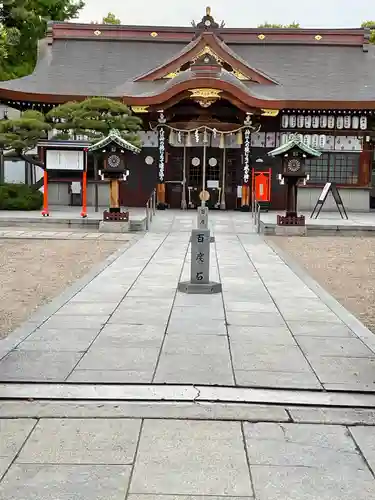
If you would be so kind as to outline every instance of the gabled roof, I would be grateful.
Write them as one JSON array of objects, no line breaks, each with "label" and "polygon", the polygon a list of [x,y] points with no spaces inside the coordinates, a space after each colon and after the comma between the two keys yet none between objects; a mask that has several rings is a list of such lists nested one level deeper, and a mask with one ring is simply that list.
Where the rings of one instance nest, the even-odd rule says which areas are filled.
[{"label": "gabled roof", "polygon": [[116,143],[120,147],[124,149],[128,150],[134,153],[140,153],[140,149],[127,141],[121,137],[120,133],[117,129],[113,129],[109,132],[108,136],[100,140],[88,148],[89,151],[95,151],[104,147],[111,143]]},{"label": "gabled roof", "polygon": [[262,72],[252,67],[229,47],[223,40],[220,40],[214,32],[202,32],[200,36],[191,41],[187,46],[183,47],[181,51],[165,62],[157,67],[135,79],[136,82],[145,81],[153,81],[162,78],[168,78],[169,74],[172,77],[181,71],[183,66],[191,64],[206,54],[212,57],[221,65],[228,65],[232,67],[232,71],[239,80],[243,80],[261,84],[277,84],[276,81]]},{"label": "gabled roof", "polygon": [[294,148],[297,148],[307,155],[314,157],[320,157],[322,153],[319,151],[309,146],[303,142],[297,133],[290,138],[288,142],[269,152],[268,155],[274,157],[284,154]]},{"label": "gabled roof", "polygon": [[[66,23],[56,23],[51,25],[46,39],[41,42],[36,68],[32,74],[26,77],[0,83],[0,100],[16,107],[23,101],[55,104],[73,100],[81,100],[90,96],[102,96],[121,99],[130,106],[152,106],[157,109],[191,89],[212,87],[222,90],[223,100],[233,96],[232,102],[237,106],[276,109],[375,109],[375,46],[368,43],[369,30],[363,29],[335,30],[226,28],[221,25],[213,30],[190,27],[124,26]],[[204,52],[218,62],[222,72],[212,74],[190,70],[189,64],[205,57]]]}]

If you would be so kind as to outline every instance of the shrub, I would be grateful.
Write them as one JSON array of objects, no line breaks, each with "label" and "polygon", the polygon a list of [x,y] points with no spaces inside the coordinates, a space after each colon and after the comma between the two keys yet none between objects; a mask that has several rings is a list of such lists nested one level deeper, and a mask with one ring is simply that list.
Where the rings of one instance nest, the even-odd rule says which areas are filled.
[{"label": "shrub", "polygon": [[43,204],[43,194],[39,191],[32,187],[24,184],[0,184],[0,210],[39,210]]}]

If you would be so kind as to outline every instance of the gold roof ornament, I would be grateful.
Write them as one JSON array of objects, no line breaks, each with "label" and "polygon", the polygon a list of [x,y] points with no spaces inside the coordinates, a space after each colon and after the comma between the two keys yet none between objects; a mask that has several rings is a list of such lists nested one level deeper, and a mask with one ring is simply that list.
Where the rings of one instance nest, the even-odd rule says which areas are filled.
[{"label": "gold roof ornament", "polygon": [[143,113],[147,113],[149,108],[149,106],[132,106],[131,109],[134,113],[140,114]]},{"label": "gold roof ornament", "polygon": [[222,90],[210,88],[198,88],[189,90],[191,94],[191,99],[198,103],[201,107],[206,108],[210,107],[214,103],[219,99],[222,92]]},{"label": "gold roof ornament", "polygon": [[262,34],[259,34],[258,37],[258,39],[263,40],[266,38],[266,35]]},{"label": "gold roof ornament", "polygon": [[273,117],[275,117],[279,115],[279,111],[277,108],[276,110],[270,109],[262,109],[262,116]]},{"label": "gold roof ornament", "polygon": [[318,34],[317,36],[316,34],[315,38],[314,36],[315,40],[320,41],[323,37],[322,36]]},{"label": "gold roof ornament", "polygon": [[212,7],[208,6],[206,8],[206,16],[211,16],[211,8]]}]

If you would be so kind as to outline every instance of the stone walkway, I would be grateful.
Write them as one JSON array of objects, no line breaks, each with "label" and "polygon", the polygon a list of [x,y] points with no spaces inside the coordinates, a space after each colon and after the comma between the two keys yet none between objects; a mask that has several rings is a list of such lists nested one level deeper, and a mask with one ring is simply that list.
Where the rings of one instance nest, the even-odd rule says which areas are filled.
[{"label": "stone walkway", "polygon": [[[258,500],[367,500],[375,497],[375,414],[372,396],[375,384],[375,345],[374,336],[314,283],[287,263],[252,230],[250,214],[210,213],[216,243],[211,245],[211,279],[223,282],[223,294],[208,296],[183,295],[175,290],[178,282],[189,278],[189,236],[196,219],[192,213],[159,212],[151,230],[88,283],[70,291],[0,343],[0,397],[9,396],[0,405],[0,495],[0,500],[52,500],[59,498],[86,500],[192,500],[224,498]],[[250,388],[263,397],[263,404],[242,404],[238,395],[252,394]],[[112,400],[114,392],[128,388],[139,396],[129,401]],[[206,391],[223,395],[221,403],[212,396],[205,401],[198,398]],[[52,396],[39,400],[33,394],[39,390]],[[339,408],[337,390],[348,408]],[[70,396],[65,399],[58,396],[65,387]],[[139,400],[154,387],[153,397]],[[102,402],[88,401],[100,393]],[[178,393],[185,394],[186,402],[178,401]],[[288,404],[276,403],[278,397],[288,400]],[[320,395],[325,401],[319,406]]]},{"label": "stone walkway", "polygon": [[375,342],[367,344],[283,262],[279,256],[257,235],[251,233],[248,217],[242,214],[232,218],[212,217],[216,241],[211,250],[211,279],[222,282],[223,294],[208,296],[186,295],[176,291],[177,281],[189,279],[190,257],[188,250],[189,232],[194,223],[192,216],[159,216],[160,222],[85,287],[43,321],[31,324],[32,330],[25,339],[12,345],[12,336],[0,343],[3,358],[0,362],[0,381],[51,381],[56,382],[188,384],[305,389],[375,390]]}]

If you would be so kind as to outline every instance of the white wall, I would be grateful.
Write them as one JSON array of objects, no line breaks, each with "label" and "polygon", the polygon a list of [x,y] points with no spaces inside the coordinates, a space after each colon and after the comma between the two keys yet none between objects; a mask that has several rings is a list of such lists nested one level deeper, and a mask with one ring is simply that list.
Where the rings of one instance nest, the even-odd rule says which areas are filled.
[{"label": "white wall", "polygon": [[8,160],[4,160],[4,183],[25,183],[25,163],[23,160],[15,161]]},{"label": "white wall", "polygon": [[[369,189],[363,188],[346,188],[342,189],[338,188],[345,208],[349,212],[369,212],[370,208],[370,193]],[[313,210],[322,191],[322,188],[310,187],[300,187],[298,190],[298,210],[303,211],[311,211]],[[337,208],[331,193],[329,193],[326,201],[323,207],[322,211],[336,211]]]}]

